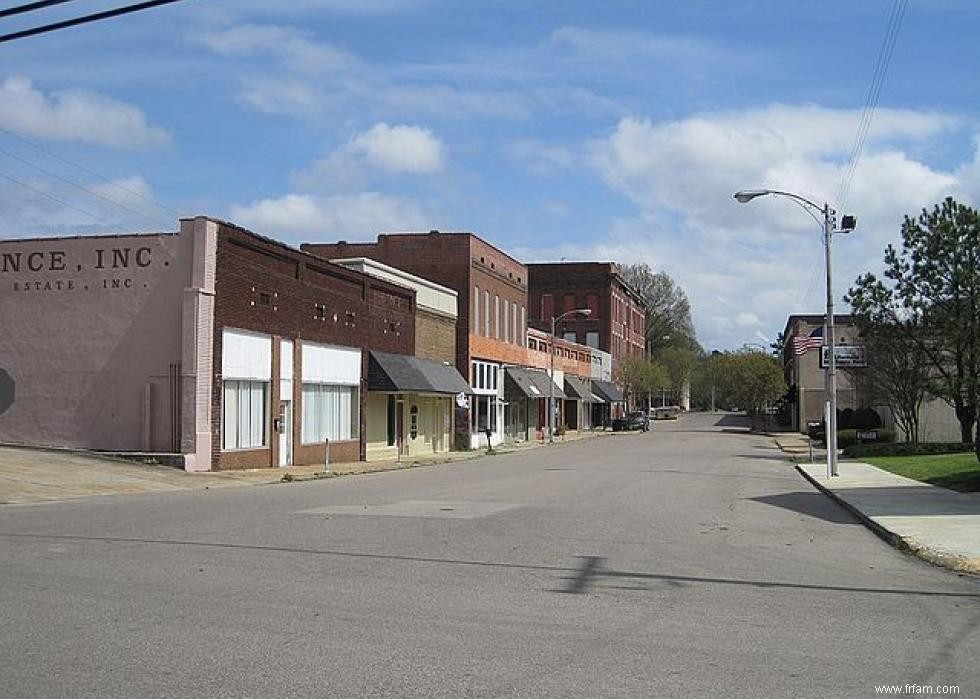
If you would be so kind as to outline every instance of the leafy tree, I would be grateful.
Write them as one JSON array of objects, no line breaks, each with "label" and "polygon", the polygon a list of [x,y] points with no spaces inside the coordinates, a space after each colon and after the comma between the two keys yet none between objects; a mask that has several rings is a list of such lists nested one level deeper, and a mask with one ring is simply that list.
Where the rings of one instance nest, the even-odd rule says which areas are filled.
[{"label": "leafy tree", "polygon": [[765,414],[767,407],[785,393],[785,382],[782,368],[778,361],[766,352],[751,350],[750,351],[730,352],[715,356],[712,360],[717,383],[728,405],[737,405],[743,408],[753,420]]},{"label": "leafy tree", "polygon": [[[870,273],[858,278],[846,297],[856,314],[879,324],[887,321],[918,347],[928,364],[931,376],[930,392],[949,403],[955,410],[964,443],[973,441],[973,428],[978,418],[978,401],[980,397],[980,234],[980,213],[948,197],[930,211],[924,209],[917,218],[906,216],[901,228],[902,248],[900,252],[890,245],[885,250],[885,277],[892,283],[888,286]],[[976,431],[975,450],[980,461],[980,432]]]},{"label": "leafy tree", "polygon": [[657,362],[665,369],[669,382],[668,388],[671,394],[677,398],[677,402],[680,403],[680,397],[686,388],[690,389],[693,376],[698,366],[697,354],[689,349],[678,346],[670,346],[657,353]]},{"label": "leafy tree", "polygon": [[930,375],[928,360],[921,346],[904,329],[885,319],[880,319],[876,322],[861,315],[855,315],[869,359],[868,367],[850,370],[845,369],[856,383],[862,383],[875,398],[883,400],[891,406],[896,421],[908,437],[908,441],[915,443],[919,442],[919,411],[929,389]]},{"label": "leafy tree", "polygon": [[648,400],[653,392],[662,390],[668,387],[670,379],[666,371],[660,364],[639,358],[628,358],[619,365],[615,378],[617,382],[625,388],[628,394],[632,396],[634,405],[643,400]]},{"label": "leafy tree", "polygon": [[685,292],[664,272],[654,273],[646,263],[620,265],[619,272],[623,280],[641,295],[647,304],[645,335],[648,356],[652,356],[660,349],[669,345],[684,347],[693,350],[698,348],[691,315],[691,307]]}]

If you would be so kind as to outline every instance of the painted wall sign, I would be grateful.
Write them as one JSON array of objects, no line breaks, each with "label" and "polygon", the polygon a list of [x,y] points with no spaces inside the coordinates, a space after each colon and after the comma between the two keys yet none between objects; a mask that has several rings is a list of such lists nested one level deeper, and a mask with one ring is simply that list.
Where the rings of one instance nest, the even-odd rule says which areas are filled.
[{"label": "painted wall sign", "polygon": [[[101,247],[78,251],[54,250],[7,251],[0,253],[0,279],[11,280],[8,288],[16,292],[69,292],[103,290],[113,291],[133,289],[147,284],[141,284],[138,277],[140,271],[154,266],[155,259],[153,246],[139,246]],[[168,267],[171,261],[164,259],[162,265]]]}]

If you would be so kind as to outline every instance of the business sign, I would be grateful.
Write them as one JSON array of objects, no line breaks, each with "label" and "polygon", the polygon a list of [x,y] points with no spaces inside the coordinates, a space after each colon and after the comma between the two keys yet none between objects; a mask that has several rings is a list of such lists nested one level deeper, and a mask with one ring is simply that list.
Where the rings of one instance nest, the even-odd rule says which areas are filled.
[{"label": "business sign", "polygon": [[[850,345],[837,345],[835,348],[835,359],[837,368],[860,367],[867,367],[866,350],[864,346]],[[820,364],[821,368],[826,367],[829,355],[827,346],[822,346],[821,351]]]}]

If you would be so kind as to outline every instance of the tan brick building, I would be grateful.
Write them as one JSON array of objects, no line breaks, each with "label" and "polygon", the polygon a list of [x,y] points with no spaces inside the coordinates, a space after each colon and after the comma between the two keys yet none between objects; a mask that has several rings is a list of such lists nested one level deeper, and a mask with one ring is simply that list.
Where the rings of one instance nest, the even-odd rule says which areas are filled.
[{"label": "tan brick building", "polygon": [[[808,423],[821,421],[824,417],[824,405],[826,400],[825,377],[826,348],[816,348],[799,355],[794,352],[793,338],[823,338],[824,315],[790,315],[783,332],[784,343],[782,353],[784,372],[792,401],[791,405],[792,429],[806,433]],[[857,389],[854,374],[843,369],[847,363],[843,358],[857,354],[847,348],[862,348],[858,333],[851,315],[835,315],[835,337],[838,347],[837,396],[838,410],[849,408],[867,407],[868,398]]]}]

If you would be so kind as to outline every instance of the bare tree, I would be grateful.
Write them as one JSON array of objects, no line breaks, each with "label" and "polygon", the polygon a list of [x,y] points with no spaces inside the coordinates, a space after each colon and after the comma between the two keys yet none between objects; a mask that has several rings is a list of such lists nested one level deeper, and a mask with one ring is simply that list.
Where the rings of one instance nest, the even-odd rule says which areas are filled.
[{"label": "bare tree", "polygon": [[645,336],[648,356],[652,356],[660,349],[667,346],[677,346],[692,350],[699,349],[692,320],[690,303],[683,289],[674,282],[670,276],[663,272],[655,272],[645,263],[620,265],[620,275],[626,283],[639,293],[647,305]]}]

